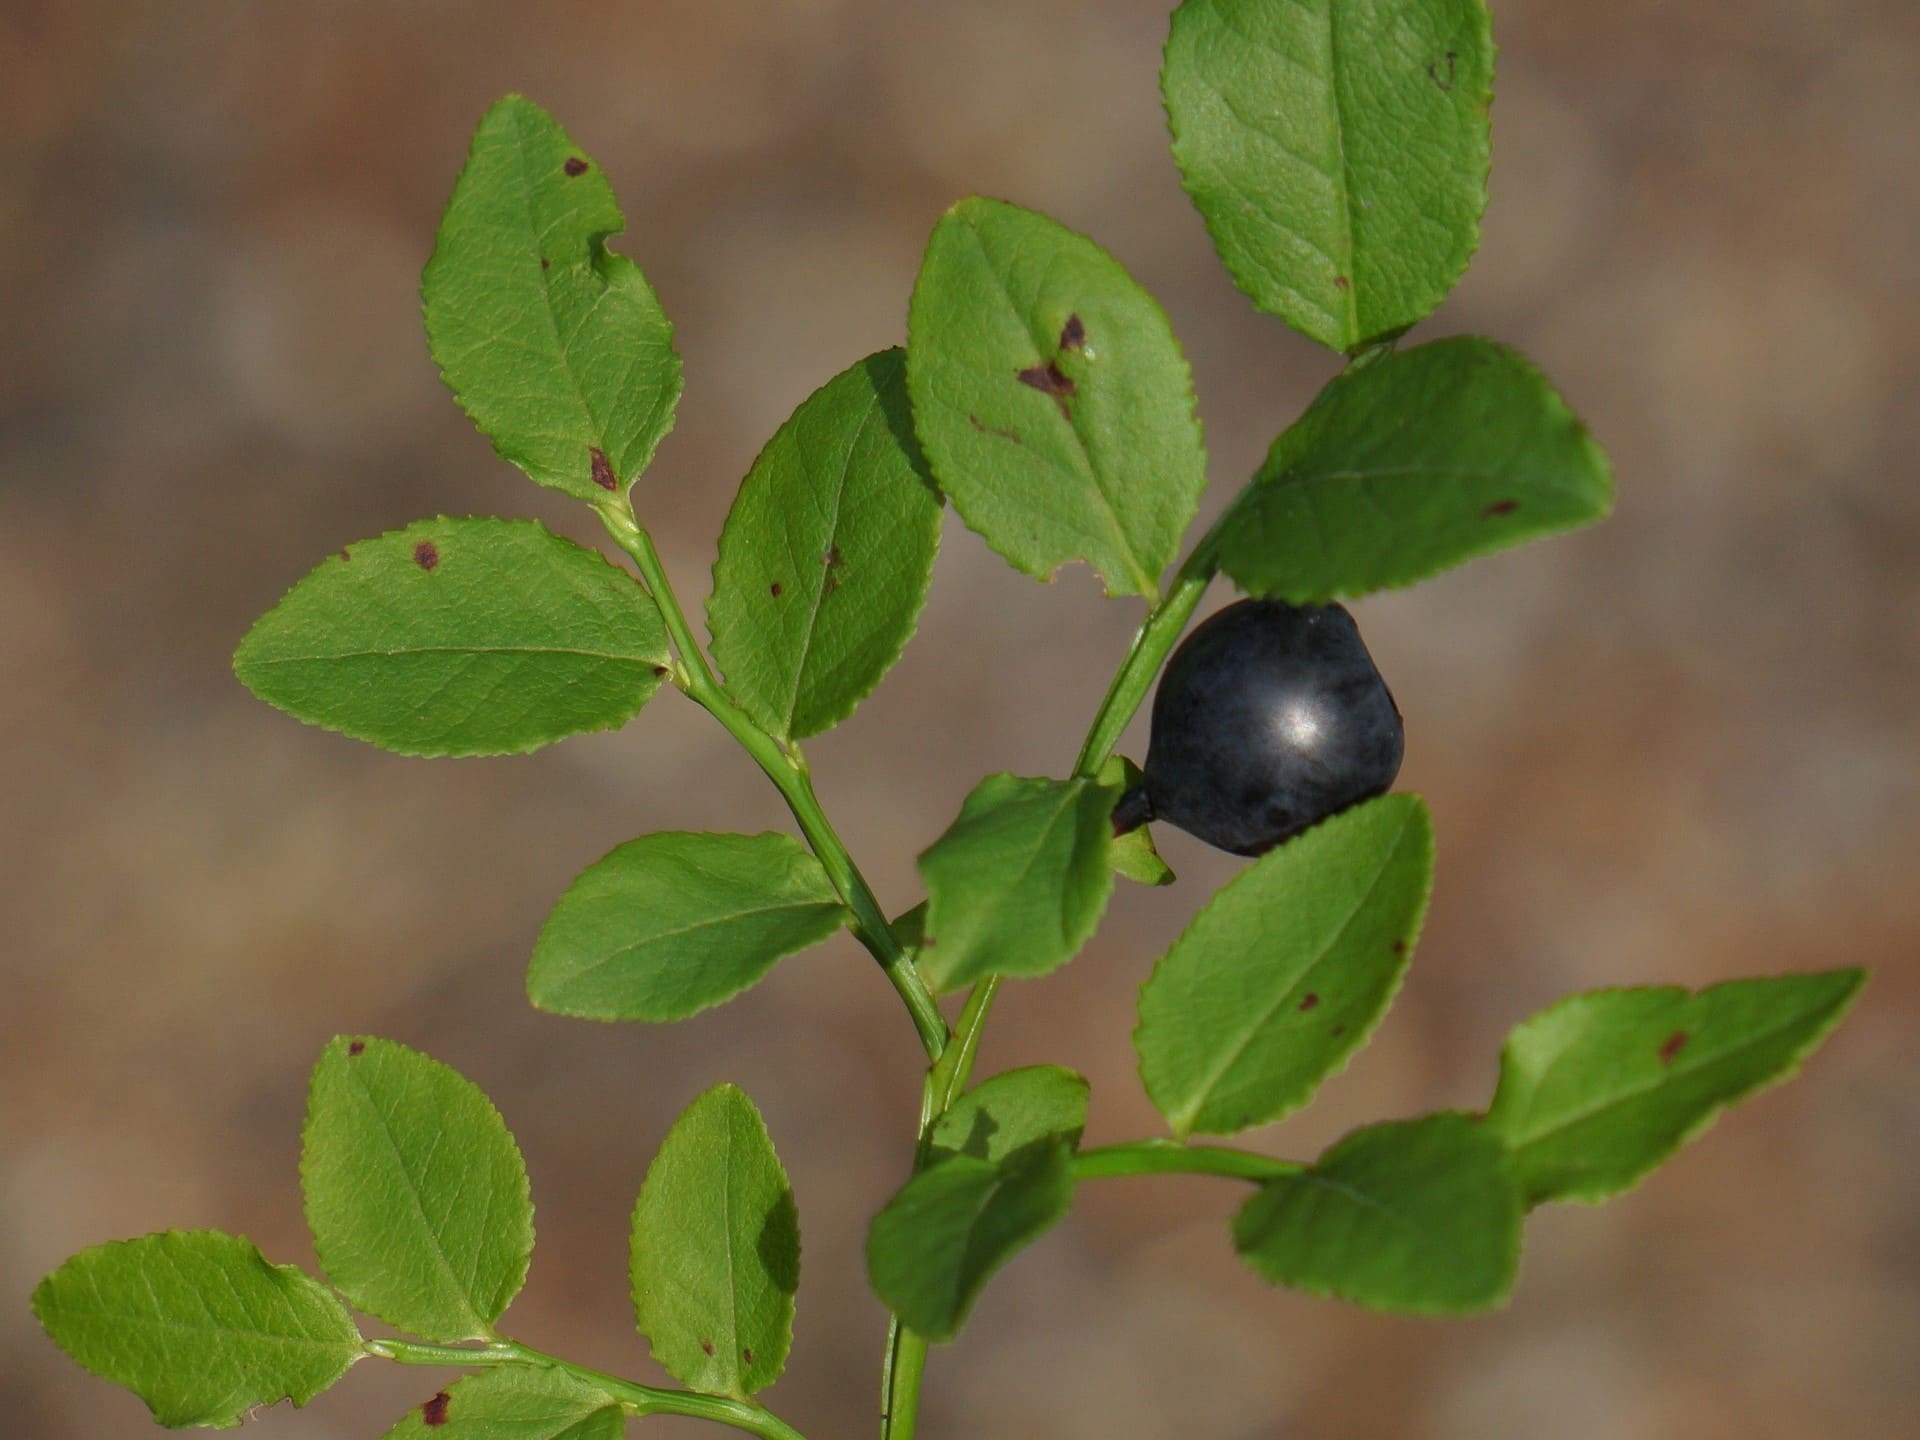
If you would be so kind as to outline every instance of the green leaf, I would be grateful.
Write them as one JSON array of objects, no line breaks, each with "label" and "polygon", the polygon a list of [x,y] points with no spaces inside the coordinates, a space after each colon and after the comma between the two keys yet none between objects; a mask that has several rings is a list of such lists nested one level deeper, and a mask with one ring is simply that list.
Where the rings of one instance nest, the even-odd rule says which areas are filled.
[{"label": "green leaf", "polygon": [[1335,378],[1301,419],[1281,435],[1218,540],[1220,565],[1247,592],[1303,604],[1410,584],[1480,555],[1602,519],[1612,506],[1612,484],[1606,459],[1577,418],[1534,368],[1515,352],[1484,340],[1461,336],[1389,355]]},{"label": "green leaf", "polygon": [[793,837],[771,832],[756,835],[662,832],[624,843],[583,872],[562,896],[538,937],[528,973],[528,994],[534,1006],[555,1013],[602,1020],[675,1021],[727,1000],[761,979],[778,960],[825,939],[849,918],[821,864]]},{"label": "green leaf", "polygon": [[999,1074],[963,1094],[936,1122],[928,1145],[934,1161],[961,1154],[999,1164],[1033,1146],[1063,1141],[1070,1150],[1077,1146],[1086,1122],[1089,1086],[1084,1077],[1059,1066],[1037,1065]]},{"label": "green leaf", "polygon": [[484,115],[442,221],[421,285],[430,349],[458,403],[503,456],[541,484],[596,504],[631,485],[670,426],[683,383],[670,323],[637,265],[605,247],[626,224],[604,175],[543,110],[522,96],[507,96]]},{"label": "green leaf", "polygon": [[634,579],[592,551],[550,534],[536,522],[441,517],[345,548],[303,579],[245,636],[234,658],[235,674],[257,697],[305,721],[408,755],[451,756],[526,752],[573,733],[619,728],[654,694],[669,659],[664,627],[652,600]]},{"label": "green leaf", "polygon": [[86,1370],[136,1392],[163,1426],[235,1427],[252,1408],[287,1398],[301,1406],[339,1379],[364,1351],[352,1318],[329,1292],[293,1266],[273,1266],[244,1238],[212,1231],[170,1232],[83,1249],[42,1281],[32,1294],[32,1310],[51,1338]]},{"label": "green leaf", "polygon": [[[1158,853],[1149,827],[1143,824],[1113,839],[1111,850],[1112,865],[1117,873],[1140,884],[1161,886],[1173,883],[1178,878]],[[1100,784],[1116,788],[1116,800],[1143,780],[1141,769],[1132,760],[1114,754],[1100,767],[1097,777]]]},{"label": "green leaf", "polygon": [[1498,1090],[1487,1116],[1487,1129],[1505,1142],[1528,1205],[1554,1201],[1598,1202],[1629,1188],[1711,1124],[1724,1107],[1791,1075],[1838,1023],[1865,981],[1863,970],[1848,970],[1726,982],[1695,993],[1675,987],[1605,990],[1572,996],[1517,1026],[1504,1046]]},{"label": "green leaf", "polygon": [[1173,17],[1162,73],[1163,92],[1181,177],[1234,281],[1260,308],[1321,343],[1343,352],[1399,332],[1431,313],[1456,283],[1478,245],[1489,163],[1494,43],[1484,0],[1185,0]]},{"label": "green leaf", "polygon": [[1158,576],[1172,560],[1205,482],[1205,458],[1186,361],[1160,306],[1093,242],[1036,213],[997,201],[972,197],[952,207],[934,229],[911,302],[908,376],[916,427],[939,483],[965,521],[1018,570],[1045,580],[1066,561],[1085,560],[1101,575],[1109,594],[1158,595]]},{"label": "green leaf", "polygon": [[866,1251],[870,1282],[881,1299],[909,1328],[936,1342],[954,1338],[991,1273],[1066,1215],[1072,1198],[1071,1146],[1064,1138],[1030,1144],[1003,1163],[960,1152],[915,1175],[872,1220]]},{"label": "green leaf", "polygon": [[1425,1315],[1466,1313],[1498,1305],[1512,1290],[1521,1245],[1521,1200],[1500,1142],[1469,1116],[1447,1113],[1360,1129],[1336,1144],[1309,1170],[1265,1182],[1237,1215],[1233,1229],[1235,1248],[1270,1282],[1383,1310]]},{"label": "green leaf", "polygon": [[790,1346],[800,1260],[800,1238],[793,1193],[757,1109],[740,1088],[724,1083],[698,1097],[676,1122],[649,1169],[633,1215],[630,1274],[638,1327],[651,1341],[653,1358],[684,1384],[701,1392],[744,1397],[773,1383],[782,1371]]},{"label": "green leaf", "polygon": [[625,1415],[616,1399],[559,1371],[529,1366],[495,1368],[464,1378],[432,1396],[389,1430],[383,1440],[619,1440],[625,1429]]},{"label": "green leaf", "polygon": [[952,991],[990,975],[1039,976],[1066,964],[1091,935],[1112,891],[1110,812],[1118,795],[1113,789],[1082,778],[1060,781],[998,774],[983,781],[969,794],[956,821],[918,860],[928,894],[928,911],[918,964],[927,983],[938,991]]},{"label": "green leaf", "polygon": [[781,738],[812,736],[844,720],[898,658],[914,628],[928,588],[940,536],[941,503],[914,438],[905,384],[905,353],[894,348],[865,359],[817,390],[776,433],[744,479],[721,536],[708,611],[715,653],[730,693],[765,729]]},{"label": "green leaf", "polygon": [[532,1208],[524,1162],[500,1114],[479,1087],[438,1061],[389,1040],[341,1036],[328,1044],[313,1072],[300,1168],[306,1211],[322,1266],[333,1283],[358,1309],[433,1342],[490,1338],[493,1325],[524,1282],[533,1246]]},{"label": "green leaf", "polygon": [[1140,1021],[1133,1037],[1146,1090],[1176,1134],[1227,1134],[1277,1119],[1296,1108],[1364,1042],[1389,1005],[1405,971],[1422,922],[1432,879],[1433,838],[1430,818],[1417,796],[1390,795],[1353,807],[1265,854],[1219,891],[1160,961],[1140,993]]}]

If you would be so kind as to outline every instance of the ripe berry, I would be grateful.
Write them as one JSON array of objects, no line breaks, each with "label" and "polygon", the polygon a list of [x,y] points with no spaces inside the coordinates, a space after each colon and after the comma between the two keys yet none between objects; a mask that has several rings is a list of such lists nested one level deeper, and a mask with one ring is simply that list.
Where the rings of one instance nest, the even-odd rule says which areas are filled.
[{"label": "ripe berry", "polygon": [[1275,600],[1245,600],[1217,613],[1186,638],[1165,667],[1156,696],[1143,783],[1124,797],[1114,811],[1116,830],[1124,831],[1150,819],[1162,819],[1215,846],[1240,854],[1259,854],[1348,806],[1388,790],[1403,759],[1404,732],[1400,715],[1347,610],[1336,604],[1299,607]]}]

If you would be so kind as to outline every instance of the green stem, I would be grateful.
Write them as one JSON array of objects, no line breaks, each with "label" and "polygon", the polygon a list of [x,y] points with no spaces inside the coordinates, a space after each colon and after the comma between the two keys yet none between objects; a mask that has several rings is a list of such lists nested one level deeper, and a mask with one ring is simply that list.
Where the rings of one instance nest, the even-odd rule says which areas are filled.
[{"label": "green stem", "polygon": [[1194,1147],[1163,1138],[1107,1146],[1080,1152],[1073,1157],[1071,1173],[1075,1181],[1133,1175],[1184,1173],[1219,1175],[1258,1183],[1283,1176],[1301,1174],[1307,1167],[1301,1164],[1225,1147]]},{"label": "green stem", "polygon": [[556,1370],[614,1397],[630,1415],[675,1414],[714,1421],[769,1440],[805,1440],[801,1433],[756,1402],[652,1387],[572,1364],[509,1340],[472,1348],[387,1339],[368,1340],[366,1353],[402,1364],[470,1368],[513,1366]]},{"label": "green stem", "polygon": [[779,789],[808,843],[853,915],[852,933],[870,951],[906,1005],[929,1058],[937,1061],[947,1045],[948,1029],[932,995],[893,934],[880,904],[826,815],[814,791],[805,761],[796,744],[781,742],[761,729],[726,693],[708,663],[675,596],[650,534],[637,523],[626,501],[609,501],[597,508],[607,529],[634,561],[658,606],[680,662],[673,676],[675,684],[723,724]]}]

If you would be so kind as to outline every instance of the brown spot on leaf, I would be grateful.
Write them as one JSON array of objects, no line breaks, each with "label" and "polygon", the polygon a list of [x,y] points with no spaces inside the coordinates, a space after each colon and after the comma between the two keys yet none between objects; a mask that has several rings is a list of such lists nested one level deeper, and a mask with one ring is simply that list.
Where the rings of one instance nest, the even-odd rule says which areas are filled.
[{"label": "brown spot on leaf", "polygon": [[1316,1008],[1320,1002],[1319,996],[1312,991],[1303,996],[1299,1004],[1298,1009],[1303,1012]]},{"label": "brown spot on leaf", "polygon": [[1064,407],[1064,400],[1075,396],[1077,388],[1073,380],[1062,372],[1056,363],[1051,361],[1043,365],[1036,365],[1017,372],[1017,377],[1021,383],[1051,396]]},{"label": "brown spot on leaf", "polygon": [[450,1395],[445,1390],[437,1393],[422,1406],[422,1416],[424,1424],[431,1427],[447,1424]]},{"label": "brown spot on leaf", "polygon": [[589,168],[589,163],[581,156],[571,156],[564,162],[563,169],[566,175],[570,177],[577,177],[585,173]]},{"label": "brown spot on leaf", "polygon": [[1441,61],[1426,65],[1426,72],[1439,90],[1449,92],[1454,88],[1457,62],[1457,52],[1447,51]]},{"label": "brown spot on leaf", "polygon": [[1084,347],[1086,337],[1083,323],[1077,314],[1071,314],[1063,327],[1058,342],[1060,349],[1080,349]]},{"label": "brown spot on leaf", "polygon": [[830,547],[822,556],[821,562],[826,568],[833,569],[844,563],[844,556],[839,547],[835,545]]},{"label": "brown spot on leaf", "polygon": [[750,1366],[753,1362],[753,1354],[750,1348],[743,1348],[742,1354],[744,1362]]},{"label": "brown spot on leaf", "polygon": [[341,548],[338,553],[338,557],[343,561],[350,561],[352,557],[350,551],[346,548]]},{"label": "brown spot on leaf", "polygon": [[1688,1032],[1680,1030],[1673,1033],[1659,1048],[1658,1057],[1662,1065],[1671,1065],[1690,1040]]},{"label": "brown spot on leaf", "polygon": [[657,677],[665,678],[670,672],[670,667],[663,664],[656,664],[653,668],[653,674]]},{"label": "brown spot on leaf", "polygon": [[977,415],[969,414],[968,419],[972,427],[979,432],[993,435],[1021,445],[1025,443],[1017,433],[1010,430],[986,425]]},{"label": "brown spot on leaf", "polygon": [[413,560],[423,570],[432,571],[440,561],[440,555],[436,545],[430,541],[421,541],[413,549]]},{"label": "brown spot on leaf", "polygon": [[1496,518],[1510,514],[1519,509],[1519,503],[1516,499],[1506,498],[1491,503],[1481,510],[1481,518],[1485,519]]},{"label": "brown spot on leaf", "polygon": [[1399,939],[1395,939],[1391,944],[1391,951],[1395,956],[1402,955],[1406,952],[1406,941]]},{"label": "brown spot on leaf", "polygon": [[595,484],[612,493],[618,489],[618,483],[609,459],[604,451],[597,447],[591,447],[590,452],[590,461],[591,475]]},{"label": "brown spot on leaf", "polygon": [[699,1342],[703,1351],[706,1355],[711,1356],[715,1353],[713,1342],[708,1339],[703,1339]]},{"label": "brown spot on leaf", "polygon": [[774,582],[769,587],[771,596],[777,598],[781,596],[783,588],[780,582]]},{"label": "brown spot on leaf", "polygon": [[365,1041],[356,1039],[349,1043],[349,1056],[357,1056],[363,1053],[366,1047]]},{"label": "brown spot on leaf", "polygon": [[1348,276],[1342,275],[1336,275],[1333,279],[1333,284],[1336,289],[1344,292],[1351,288],[1351,282]]},{"label": "brown spot on leaf", "polygon": [[551,264],[550,258],[542,256],[541,261],[541,267],[543,271],[548,270]]},{"label": "brown spot on leaf", "polygon": [[1347,1026],[1343,1023],[1337,1024],[1330,1029],[1329,1035],[1335,1039],[1341,1036],[1347,1031]]}]

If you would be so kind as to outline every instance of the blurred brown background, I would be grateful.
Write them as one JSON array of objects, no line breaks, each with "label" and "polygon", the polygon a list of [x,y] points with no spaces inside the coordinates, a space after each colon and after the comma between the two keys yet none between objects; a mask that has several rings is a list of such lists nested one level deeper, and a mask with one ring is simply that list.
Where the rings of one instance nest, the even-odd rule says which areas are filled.
[{"label": "blurred brown background", "polygon": [[[625,239],[675,316],[689,384],[677,427],[636,496],[694,604],[737,476],[799,398],[859,354],[898,341],[921,243],[943,206],[973,191],[1033,204],[1100,238],[1165,301],[1194,361],[1219,503],[1334,366],[1230,289],[1168,162],[1154,78],[1167,0],[652,0],[620,5],[7,1],[0,27],[0,954],[0,1431],[37,1440],[151,1434],[139,1402],[84,1375],[41,1337],[24,1304],[34,1279],[83,1244],[175,1225],[237,1229],[282,1261],[310,1259],[294,1173],[307,1067],[336,1031],[387,1033],[454,1063],[493,1093],[529,1154],[542,1239],[512,1332],[586,1362],[657,1379],[624,1302],[624,1216],[654,1145],[692,1094],[732,1077],[762,1104],[795,1183],[807,1242],[797,1346],[774,1403],[815,1440],[871,1433],[883,1316],[860,1274],[863,1222],[903,1176],[916,1096],[916,1049],[890,990],[848,939],[789,962],[748,997],[677,1028],[597,1027],[531,1013],[520,976],[537,925],[570,876],[620,840],[653,828],[781,826],[778,800],[714,723],[668,694],[626,731],[503,761],[409,762],[303,727],[248,698],[227,659],[249,621],[332,548],[434,512],[531,514],[588,541],[594,528],[494,458],[442,392],[419,335],[416,277],[475,119],[509,88],[541,99],[607,168],[631,218]],[[1799,1082],[1753,1102],[1628,1199],[1536,1216],[1517,1299],[1495,1318],[1418,1324],[1265,1289],[1228,1251],[1229,1186],[1196,1179],[1104,1184],[994,1284],[963,1341],[933,1357],[926,1436],[1738,1440],[1920,1434],[1920,1062],[1915,1056],[1920,660],[1919,13],[1909,0],[1631,0],[1588,6],[1505,0],[1492,203],[1477,264],[1427,333],[1472,328],[1522,345],[1556,379],[1614,456],[1621,498],[1614,521],[1357,607],[1410,724],[1404,785],[1429,797],[1442,836],[1438,895],[1412,979],[1376,1041],[1311,1111],[1253,1142],[1306,1155],[1356,1122],[1486,1099],[1506,1027],[1572,988],[1866,963],[1878,972],[1859,1010]],[[811,751],[828,804],[890,905],[916,898],[913,862],[982,772],[1061,773],[1139,614],[1076,571],[1037,587],[952,525],[921,632],[882,691]],[[1047,1059],[1091,1075],[1096,1142],[1154,1132],[1127,1045],[1138,981],[1233,861],[1169,836],[1177,888],[1119,891],[1104,931],[1072,968],[1005,998],[981,1072]],[[372,1438],[441,1377],[368,1364],[305,1413],[267,1412],[253,1433],[321,1440]]]}]

